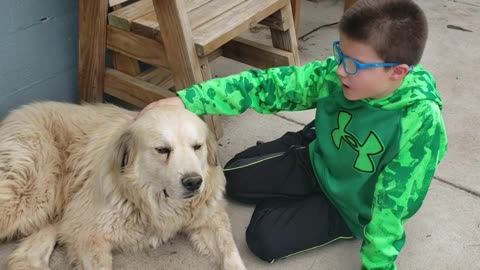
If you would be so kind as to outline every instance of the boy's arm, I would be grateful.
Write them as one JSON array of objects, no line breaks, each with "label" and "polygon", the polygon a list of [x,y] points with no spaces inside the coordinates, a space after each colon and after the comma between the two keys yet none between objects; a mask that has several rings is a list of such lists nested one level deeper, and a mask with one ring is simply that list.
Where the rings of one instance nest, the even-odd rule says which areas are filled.
[{"label": "boy's arm", "polygon": [[364,240],[361,250],[362,269],[388,270],[397,268],[394,262],[405,242],[404,223],[418,211],[425,197],[438,164],[445,154],[447,141],[443,120],[440,113],[440,109],[432,102],[427,102],[410,110],[407,116],[403,118],[402,125],[405,130],[400,146],[401,148],[399,154],[380,174],[374,192],[371,220],[364,230]]},{"label": "boy's arm", "polygon": [[324,61],[309,63],[301,67],[291,66],[272,68],[265,70],[249,70],[223,78],[213,79],[190,87],[177,93],[184,103],[186,108],[197,114],[222,114],[231,115],[240,114],[250,107],[261,113],[272,113],[280,111],[294,111],[314,108],[317,100],[323,96],[327,96],[330,88],[328,81],[332,80],[334,76],[326,76],[335,72],[336,64],[334,58],[329,58]]}]

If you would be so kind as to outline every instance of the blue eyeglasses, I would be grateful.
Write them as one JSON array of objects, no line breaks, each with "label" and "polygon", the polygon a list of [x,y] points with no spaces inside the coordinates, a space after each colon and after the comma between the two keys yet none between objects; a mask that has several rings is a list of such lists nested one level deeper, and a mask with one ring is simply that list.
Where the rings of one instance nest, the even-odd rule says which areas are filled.
[{"label": "blue eyeglasses", "polygon": [[345,57],[339,47],[340,42],[338,41],[334,41],[333,44],[333,49],[335,58],[338,64],[339,65],[343,63],[343,65],[345,72],[349,75],[354,75],[360,70],[369,68],[382,67],[391,67],[399,65],[401,63],[366,63],[364,64],[353,58],[346,56]]}]

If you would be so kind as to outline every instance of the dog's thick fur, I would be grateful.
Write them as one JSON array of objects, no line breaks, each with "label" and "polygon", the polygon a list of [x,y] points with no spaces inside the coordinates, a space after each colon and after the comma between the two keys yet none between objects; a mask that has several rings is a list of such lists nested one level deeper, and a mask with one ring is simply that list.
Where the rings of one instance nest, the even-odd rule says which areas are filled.
[{"label": "dog's thick fur", "polygon": [[217,160],[215,140],[204,123],[195,115],[185,110],[167,106],[150,110],[134,122],[135,113],[112,105],[79,105],[50,102],[45,102],[24,106],[11,113],[0,125],[0,240],[25,237],[9,260],[9,269],[48,269],[49,258],[56,243],[66,246],[68,259],[76,269],[93,270],[112,269],[112,250],[135,250],[165,242],[179,232],[185,232],[199,251],[219,264],[221,268],[230,270],[245,269],[231,234],[229,219],[224,209],[223,198],[225,179]]}]

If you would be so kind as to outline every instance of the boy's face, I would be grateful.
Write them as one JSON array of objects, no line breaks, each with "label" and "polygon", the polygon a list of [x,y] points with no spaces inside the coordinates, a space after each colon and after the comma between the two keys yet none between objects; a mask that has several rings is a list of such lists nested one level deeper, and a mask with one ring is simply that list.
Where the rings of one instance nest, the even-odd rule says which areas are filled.
[{"label": "boy's face", "polygon": [[[368,98],[372,98],[376,99],[384,97],[394,92],[401,84],[405,75],[407,74],[409,69],[408,65],[403,64],[388,69],[381,67],[363,69],[359,70],[355,75],[350,75],[345,72],[343,65],[339,65],[337,72],[343,85],[344,95],[348,100],[358,100]],[[382,63],[385,61],[379,57],[372,47],[366,44],[355,41],[340,33],[340,49],[344,55],[355,59],[362,63]]]}]

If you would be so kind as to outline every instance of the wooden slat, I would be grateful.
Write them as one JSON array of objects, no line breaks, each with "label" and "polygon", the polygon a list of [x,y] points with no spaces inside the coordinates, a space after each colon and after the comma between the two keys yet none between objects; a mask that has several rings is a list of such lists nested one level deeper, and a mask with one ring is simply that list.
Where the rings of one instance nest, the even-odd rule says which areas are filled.
[{"label": "wooden slat", "polygon": [[[150,0],[140,0],[120,9],[116,10],[112,12],[108,15],[109,23],[111,25],[129,32],[132,28],[132,23],[137,19],[141,17],[145,17],[136,23],[147,27],[151,26],[151,28],[158,30],[158,24],[155,13],[152,1]],[[197,11],[193,11],[201,7],[207,5],[211,5],[210,2],[222,2],[223,5],[229,6],[232,5],[223,0],[186,0],[185,3],[187,12],[199,13]],[[233,2],[244,1],[246,0],[233,0]],[[228,1],[232,3],[232,0]]]},{"label": "wooden slat", "polygon": [[174,78],[176,89],[182,89],[197,83],[203,81],[200,68],[199,60],[196,54],[192,34],[184,5],[183,0],[172,0],[168,1],[160,0],[153,0],[154,5],[159,25],[162,30],[162,35],[164,38],[164,46],[167,53],[169,66]]},{"label": "wooden slat", "polygon": [[151,1],[146,0],[142,0],[131,4],[131,5],[122,8],[114,11],[108,14],[108,20],[109,24],[115,27],[126,31],[130,31],[131,27],[131,22],[135,19],[144,15],[152,11],[153,9],[153,5]]},{"label": "wooden slat", "polygon": [[107,69],[105,75],[105,93],[111,95],[141,108],[152,102],[156,101],[162,98],[175,96],[175,93],[169,91],[149,83],[112,69]]},{"label": "wooden slat", "polygon": [[200,8],[193,10],[189,13],[189,18],[191,26],[193,30],[216,17],[237,6],[242,3],[249,1],[249,0],[215,0],[211,1]]},{"label": "wooden slat", "polygon": [[293,54],[284,50],[278,49],[239,37],[223,45],[223,56],[231,59],[240,62],[262,69],[279,66],[287,66],[294,62]]},{"label": "wooden slat", "polygon": [[143,35],[146,37],[162,42],[162,38],[157,19],[157,15],[156,15],[155,11],[152,11],[138,18],[137,18],[131,22],[132,24],[131,31],[138,34]]},{"label": "wooden slat", "polygon": [[[248,0],[231,0],[227,1],[223,0],[212,0],[200,7],[189,12],[188,15],[190,26],[192,30],[209,21],[228,10],[233,8],[244,2]],[[152,12],[144,14],[144,15],[131,20],[131,31],[159,41],[163,40],[162,39],[160,30],[155,12]]]},{"label": "wooden slat", "polygon": [[282,7],[287,5],[289,0],[264,0],[262,1],[248,0],[221,15],[195,29],[194,32],[194,39],[196,44],[197,54],[201,56],[207,55],[211,52],[248,29],[250,25],[257,23],[273,13]]},{"label": "wooden slat", "polygon": [[[163,45],[153,40],[128,32],[123,31],[111,26],[107,26],[107,47],[112,50],[118,52],[146,63],[159,67],[168,67],[169,65],[165,51],[165,49]],[[142,43],[141,47],[138,46]]]},{"label": "wooden slat", "polygon": [[91,102],[103,102],[104,77],[106,44],[106,32],[108,1],[100,1],[80,0],[79,5],[79,80],[78,84],[79,92],[79,96],[82,101]]}]

